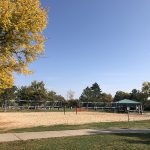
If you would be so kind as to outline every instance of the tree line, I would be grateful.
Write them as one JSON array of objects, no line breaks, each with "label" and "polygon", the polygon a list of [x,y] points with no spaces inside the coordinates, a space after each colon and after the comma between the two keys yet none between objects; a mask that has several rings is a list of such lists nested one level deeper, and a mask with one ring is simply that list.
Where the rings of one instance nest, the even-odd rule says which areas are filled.
[{"label": "tree line", "polygon": [[150,109],[150,101],[148,101],[148,97],[150,96],[150,82],[143,82],[141,90],[134,89],[129,93],[122,91],[117,91],[114,97],[111,94],[103,92],[98,84],[99,83],[95,83],[90,87],[87,86],[83,91],[79,99],[74,99],[74,92],[70,90],[67,94],[67,99],[66,99],[61,95],[57,94],[56,92],[51,90],[47,90],[43,81],[37,82],[39,81],[32,81],[30,85],[26,86],[22,86],[20,87],[14,86],[10,88],[5,89],[4,92],[0,93],[0,104],[3,105],[7,102],[10,106],[12,102],[20,102],[19,104],[23,105],[28,104],[33,105],[45,105],[46,102],[62,102],[66,105],[72,107],[76,106],[78,102],[100,102],[109,103],[118,101],[124,99],[128,99],[138,101],[143,103],[146,109]]},{"label": "tree line", "polygon": [[80,101],[85,102],[112,102],[113,100],[113,98],[111,94],[108,94],[101,91],[103,90],[101,90],[99,85],[96,83],[95,83],[90,87],[87,86],[83,91],[79,99]]},{"label": "tree line", "polygon": [[148,101],[148,97],[150,97],[150,82],[144,82],[142,85],[142,86],[141,90],[133,89],[131,92],[117,91],[114,97],[113,98],[111,94],[103,93],[100,87],[97,83],[92,84],[92,86],[90,87],[86,87],[83,91],[79,99],[80,101],[85,102],[107,102],[105,103],[120,101],[118,100],[128,99],[137,101],[142,102],[145,108],[150,110],[150,101]]},{"label": "tree line", "polygon": [[23,105],[28,104],[33,105],[31,104],[37,105],[41,105],[45,103],[47,101],[53,102],[54,101],[63,101],[66,99],[63,96],[59,95],[54,91],[50,91],[45,88],[45,85],[43,81],[37,82],[39,81],[34,81],[28,86],[21,86],[20,88],[16,86],[14,86],[10,88],[5,89],[4,92],[0,93],[0,99],[1,105],[3,105],[7,102],[8,105],[11,105],[12,102],[19,102],[19,104]]}]

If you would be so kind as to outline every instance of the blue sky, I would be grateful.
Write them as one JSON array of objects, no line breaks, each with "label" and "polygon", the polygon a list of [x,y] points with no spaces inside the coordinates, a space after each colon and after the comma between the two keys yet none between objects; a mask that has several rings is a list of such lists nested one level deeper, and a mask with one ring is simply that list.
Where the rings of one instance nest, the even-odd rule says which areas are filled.
[{"label": "blue sky", "polygon": [[100,86],[103,92],[110,93],[114,95],[117,90],[121,90],[129,92],[134,88],[141,89],[142,83],[150,80],[150,60],[149,62],[150,54],[150,1],[148,0],[41,0],[43,6],[46,6],[49,10],[49,23],[44,33],[47,38],[45,45],[45,56],[38,59],[38,60],[29,66],[34,71],[33,75],[26,76],[20,75],[16,75],[16,83],[18,86],[30,84],[31,81],[36,80],[40,81],[43,80],[49,90],[53,90],[66,97],[67,91],[71,89],[71,90],[75,91],[75,97],[79,97],[85,87],[97,82]]}]

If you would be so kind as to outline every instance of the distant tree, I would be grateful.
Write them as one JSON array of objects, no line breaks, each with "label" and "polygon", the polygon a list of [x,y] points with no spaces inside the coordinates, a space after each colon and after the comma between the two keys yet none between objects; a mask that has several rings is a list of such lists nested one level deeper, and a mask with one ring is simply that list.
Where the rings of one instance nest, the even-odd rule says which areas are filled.
[{"label": "distant tree", "polygon": [[48,91],[47,93],[48,97],[48,101],[55,101],[56,99],[56,92],[52,91]]},{"label": "distant tree", "polygon": [[150,82],[144,82],[142,86],[142,92],[146,94],[148,95],[146,96],[150,96]]},{"label": "distant tree", "polygon": [[139,90],[135,89],[133,89],[130,94],[130,99],[135,100],[139,100],[140,92]]},{"label": "distant tree", "polygon": [[40,82],[34,81],[30,84],[32,85],[28,88],[30,89],[32,93],[31,100],[38,101],[36,102],[40,101],[44,101],[43,102],[47,100],[48,99],[47,94],[47,90],[46,90],[44,82],[42,81]]},{"label": "distant tree", "polygon": [[87,102],[92,101],[92,93],[91,88],[87,87],[83,90],[83,92],[80,97],[80,99],[79,97],[80,101]]},{"label": "distant tree", "polygon": [[96,102],[101,101],[101,97],[102,99],[101,94],[102,92],[98,84],[96,83],[94,83],[91,88],[92,94],[92,101]]},{"label": "distant tree", "polygon": [[150,97],[150,82],[144,82],[142,85],[142,94],[144,98],[143,103],[146,110],[150,110],[150,100],[149,102],[148,97]]},{"label": "distant tree", "polygon": [[111,94],[103,93],[102,94],[102,101],[104,102],[108,102],[109,103],[113,101],[113,98]]},{"label": "distant tree", "polygon": [[82,94],[81,95],[79,99],[81,100],[79,101],[88,102],[96,102],[101,101],[102,97],[101,92],[102,92],[98,84],[96,83],[95,83],[90,87],[91,88],[87,87],[84,89]]},{"label": "distant tree", "polygon": [[130,94],[130,99],[133,100],[138,101],[142,103],[145,109],[150,109],[150,102],[147,101],[148,96],[147,93],[145,93],[136,89],[133,89]]},{"label": "distant tree", "polygon": [[71,90],[70,89],[67,93],[67,100],[73,100],[74,98],[75,92]]},{"label": "distant tree", "polygon": [[42,80],[41,82],[34,81],[30,83],[32,84],[28,86],[22,86],[22,87],[18,89],[17,96],[18,100],[25,100],[26,102],[30,102],[31,104],[31,102],[36,105],[37,103],[38,105],[40,101],[40,105],[41,104],[47,101],[48,100],[48,96],[47,91],[45,87],[45,85]]},{"label": "distant tree", "polygon": [[16,85],[15,87],[14,85],[13,87],[5,89],[0,95],[0,101],[2,105],[9,105],[10,101],[15,100],[16,100],[17,94],[16,95],[17,89]]},{"label": "distant tree", "polygon": [[20,86],[22,87],[18,88],[17,93],[17,99],[20,100],[31,100],[32,94],[32,92],[29,86]]},{"label": "distant tree", "polygon": [[22,87],[18,88],[17,93],[17,98],[18,104],[22,106],[25,105],[32,105],[31,102],[31,101],[33,97],[33,91],[32,91],[30,86],[20,86]]},{"label": "distant tree", "polygon": [[55,95],[55,100],[58,101],[63,101],[61,102],[65,101],[65,98],[63,96],[59,95]]},{"label": "distant tree", "polygon": [[114,97],[114,101],[118,101],[124,99],[129,99],[130,98],[130,94],[122,91],[117,91]]},{"label": "distant tree", "polygon": [[68,100],[67,102],[67,106],[70,107],[74,107],[78,106],[78,101],[80,100],[76,99],[72,99],[74,100]]}]

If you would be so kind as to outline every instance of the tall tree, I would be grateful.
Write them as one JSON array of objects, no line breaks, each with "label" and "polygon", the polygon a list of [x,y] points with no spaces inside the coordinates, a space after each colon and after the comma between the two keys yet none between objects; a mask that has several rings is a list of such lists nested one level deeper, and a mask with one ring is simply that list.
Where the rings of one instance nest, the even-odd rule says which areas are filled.
[{"label": "tall tree", "polygon": [[142,86],[142,92],[144,92],[146,94],[148,95],[146,96],[150,96],[150,82],[144,82]]},{"label": "tall tree", "polygon": [[41,82],[34,81],[30,83],[32,84],[28,86],[23,86],[19,89],[18,90],[17,94],[18,96],[18,100],[25,100],[26,102],[30,102],[28,101],[35,103],[33,104],[38,104],[40,101],[40,103],[44,102],[43,103],[48,100],[48,94],[44,84],[42,80]]},{"label": "tall tree", "polygon": [[147,98],[147,94],[145,94],[145,93],[140,91],[136,89],[133,89],[130,94],[130,99],[142,102],[143,104]]},{"label": "tall tree", "polygon": [[63,96],[59,95],[57,95],[57,93],[53,91],[48,91],[47,95],[48,93],[48,101],[65,101],[65,98]]},{"label": "tall tree", "polygon": [[74,98],[75,92],[71,90],[70,90],[68,91],[67,92],[67,100],[73,100]]},{"label": "tall tree", "polygon": [[138,100],[139,98],[140,91],[136,89],[133,89],[130,94],[130,99],[134,100]]},{"label": "tall tree", "polygon": [[52,91],[48,91],[47,96],[48,94],[48,101],[55,101],[56,93],[57,92]]},{"label": "tall tree", "polygon": [[130,94],[122,91],[117,91],[114,97],[114,101],[118,101],[124,99],[129,99],[130,98]]},{"label": "tall tree", "polygon": [[14,86],[13,87],[5,89],[0,95],[0,101],[2,105],[3,103],[3,105],[7,103],[8,104],[9,104],[11,100],[16,100],[17,96],[17,88],[18,87]]},{"label": "tall tree", "polygon": [[0,3],[0,89],[8,88],[12,86],[14,81],[13,73],[15,72],[20,73],[27,74],[32,72],[28,70],[28,64],[36,60],[43,52],[44,51],[43,46],[45,39],[44,34],[43,36],[42,32],[45,28],[47,24],[47,11],[41,6],[40,1],[41,0],[1,0]]},{"label": "tall tree", "polygon": [[47,94],[47,90],[46,90],[44,82],[42,80],[41,82],[33,81],[32,83],[31,81],[31,86],[29,87],[32,92],[31,100],[38,101],[36,102],[41,101],[46,101],[48,99]]},{"label": "tall tree", "polygon": [[58,101],[62,102],[65,101],[65,98],[61,95],[55,95],[55,99],[53,100]]},{"label": "tall tree", "polygon": [[150,110],[150,101],[148,101],[148,99],[150,96],[150,82],[144,82],[142,85],[142,94],[144,98],[142,99],[144,99],[143,102],[145,109]]},{"label": "tall tree", "polygon": [[109,103],[113,101],[113,98],[111,94],[103,93],[102,94],[102,101],[104,102],[108,102]]},{"label": "tall tree", "polygon": [[95,83],[91,86],[92,96],[92,101],[97,102],[97,101],[101,101],[102,96],[101,95],[102,92],[98,84],[96,83]]},{"label": "tall tree", "polygon": [[83,90],[83,91],[79,99],[84,102],[88,102],[92,100],[92,93],[91,88],[87,87]]},{"label": "tall tree", "polygon": [[17,99],[20,100],[28,100],[26,101],[31,100],[32,94],[32,92],[29,86],[20,86],[22,87],[18,88],[17,95]]},{"label": "tall tree", "polygon": [[96,83],[95,83],[89,88],[90,87],[86,87],[83,91],[83,92],[80,97],[79,99],[84,102],[96,102],[101,101],[102,97],[101,92],[101,90],[98,84]]}]

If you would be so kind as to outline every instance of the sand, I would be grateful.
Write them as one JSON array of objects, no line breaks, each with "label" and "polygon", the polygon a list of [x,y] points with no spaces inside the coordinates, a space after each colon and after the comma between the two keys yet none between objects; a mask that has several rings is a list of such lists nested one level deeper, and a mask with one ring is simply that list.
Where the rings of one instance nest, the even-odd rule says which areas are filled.
[{"label": "sand", "polygon": [[[15,112],[11,113],[9,112],[7,113],[0,113],[0,128],[6,129],[21,128],[33,127],[40,126],[45,126],[62,124],[66,124],[70,125],[77,124],[82,124],[96,122],[106,122],[123,121],[127,121],[128,119],[127,114],[108,113],[98,112],[78,112],[77,116],[75,112],[66,112],[66,115],[63,114],[63,112],[31,112],[27,113]],[[140,114],[132,114],[131,113],[130,118],[131,121],[136,120],[150,120],[150,114],[138,115]]]}]

